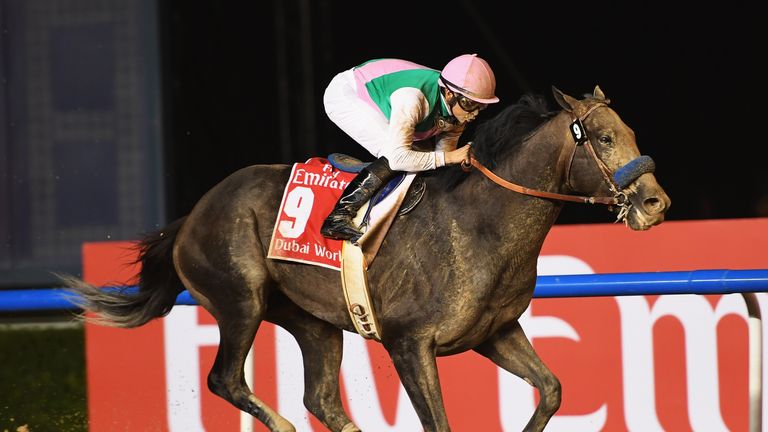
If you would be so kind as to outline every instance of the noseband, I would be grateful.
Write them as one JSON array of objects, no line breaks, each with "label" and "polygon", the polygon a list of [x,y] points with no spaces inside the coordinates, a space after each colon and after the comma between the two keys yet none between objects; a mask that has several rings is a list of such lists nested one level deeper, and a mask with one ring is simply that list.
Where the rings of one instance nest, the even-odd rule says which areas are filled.
[{"label": "noseband", "polygon": [[[570,174],[576,150],[581,144],[585,147],[598,167],[613,196],[586,196],[563,194],[532,189],[505,180],[498,176],[469,154],[469,160],[462,161],[461,166],[464,171],[469,172],[473,166],[495,183],[505,188],[521,194],[556,200],[592,204],[601,204],[620,207],[616,221],[625,221],[632,206],[624,191],[627,186],[646,172],[653,172],[653,161],[647,156],[640,156],[613,173],[595,152],[587,133],[582,123],[597,107],[608,106],[604,103],[596,103],[585,113],[571,123],[571,131],[574,137],[574,144],[566,169],[566,184],[570,188]],[[621,188],[614,180],[620,173],[623,178],[620,182]]]}]

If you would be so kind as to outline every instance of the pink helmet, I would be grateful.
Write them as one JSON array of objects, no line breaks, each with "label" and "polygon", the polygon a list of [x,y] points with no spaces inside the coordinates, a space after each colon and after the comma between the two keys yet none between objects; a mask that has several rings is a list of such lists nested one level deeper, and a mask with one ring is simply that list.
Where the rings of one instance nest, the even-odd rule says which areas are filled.
[{"label": "pink helmet", "polygon": [[499,99],[495,95],[496,80],[493,72],[487,62],[475,54],[464,54],[453,59],[441,70],[440,85],[465,96],[470,99],[478,102],[487,104],[499,102]]}]

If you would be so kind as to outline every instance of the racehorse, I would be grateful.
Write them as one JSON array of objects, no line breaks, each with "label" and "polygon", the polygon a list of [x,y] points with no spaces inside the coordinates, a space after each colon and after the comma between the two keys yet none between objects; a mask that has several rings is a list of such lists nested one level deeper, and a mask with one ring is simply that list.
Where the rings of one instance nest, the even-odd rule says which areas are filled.
[{"label": "racehorse", "polygon": [[[387,350],[425,431],[450,431],[441,395],[435,358],[473,350],[539,389],[540,400],[525,430],[541,431],[561,404],[561,384],[534,351],[518,321],[531,301],[536,281],[536,266],[542,243],[564,205],[563,196],[580,195],[587,202],[612,203],[621,220],[633,230],[645,230],[662,222],[671,201],[648,168],[618,183],[615,175],[640,157],[633,132],[610,106],[599,86],[591,95],[578,100],[553,88],[554,97],[563,110],[549,113],[543,97],[527,96],[477,127],[473,145],[474,165],[486,167],[503,180],[544,194],[516,193],[496,184],[477,170],[466,172],[454,165],[423,175],[428,189],[418,207],[395,220],[368,273],[373,303],[381,329],[381,342]],[[206,193],[187,216],[150,235],[137,244],[141,264],[138,293],[102,290],[76,280],[69,280],[84,309],[96,312],[102,323],[133,328],[170,312],[178,293],[185,289],[217,320],[221,340],[208,380],[209,390],[262,421],[272,431],[295,431],[291,424],[253,394],[244,379],[244,362],[262,320],[285,328],[296,338],[304,358],[305,407],[332,431],[359,431],[342,408],[339,385],[343,330],[355,331],[344,301],[338,272],[321,267],[267,259],[267,252],[282,195],[292,168],[287,165],[257,165],[238,170]]]}]

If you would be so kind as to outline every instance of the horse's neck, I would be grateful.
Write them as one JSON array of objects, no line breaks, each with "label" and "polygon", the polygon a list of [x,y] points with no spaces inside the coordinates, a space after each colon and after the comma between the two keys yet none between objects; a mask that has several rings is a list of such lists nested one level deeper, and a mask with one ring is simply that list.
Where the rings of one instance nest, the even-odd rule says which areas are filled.
[{"label": "horse's neck", "polygon": [[[569,120],[567,115],[560,114],[538,128],[523,142],[506,155],[494,170],[497,175],[514,183],[533,189],[562,193],[565,176],[565,167],[568,162],[568,145],[570,137],[568,128]],[[491,183],[478,172],[472,180],[483,185],[489,195],[486,200],[491,205],[487,210],[492,212],[498,221],[499,247],[514,245],[517,250],[515,254],[525,254],[524,249],[532,248],[526,252],[537,252],[551,227],[554,223],[562,207],[562,202],[521,195]]]},{"label": "horse's neck", "polygon": [[515,149],[515,153],[509,157],[499,167],[499,173],[512,181],[527,187],[552,192],[562,193],[565,176],[565,167],[567,162],[569,133],[568,128],[568,117],[561,113],[540,127]]}]

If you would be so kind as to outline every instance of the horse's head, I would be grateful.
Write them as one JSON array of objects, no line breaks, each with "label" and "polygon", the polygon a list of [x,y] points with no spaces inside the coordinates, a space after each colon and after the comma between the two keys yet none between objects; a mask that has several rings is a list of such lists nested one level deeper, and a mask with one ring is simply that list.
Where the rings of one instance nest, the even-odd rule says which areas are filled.
[{"label": "horse's head", "polygon": [[571,118],[571,134],[577,145],[564,153],[566,158],[565,180],[566,188],[571,192],[589,195],[615,195],[621,203],[614,207],[619,213],[619,219],[635,230],[644,230],[663,222],[665,213],[672,202],[658,183],[653,173],[654,167],[653,160],[647,156],[641,156],[636,143],[634,131],[624,123],[615,111],[608,106],[609,101],[597,85],[592,96],[579,100],[565,94],[553,87],[554,96],[558,103]]}]

